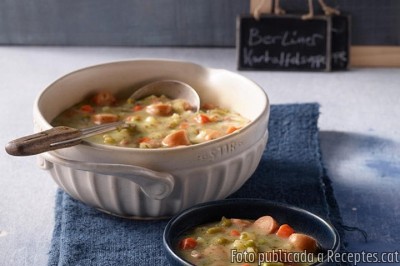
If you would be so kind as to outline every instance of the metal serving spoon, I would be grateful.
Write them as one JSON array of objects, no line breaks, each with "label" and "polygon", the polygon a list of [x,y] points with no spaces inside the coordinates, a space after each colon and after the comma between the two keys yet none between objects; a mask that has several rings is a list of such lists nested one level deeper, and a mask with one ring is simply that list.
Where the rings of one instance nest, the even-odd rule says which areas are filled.
[{"label": "metal serving spoon", "polygon": [[[55,127],[51,129],[10,141],[5,148],[8,154],[15,156],[23,156],[39,154],[47,151],[59,149],[77,145],[81,143],[82,139],[95,135],[103,133],[127,126],[123,120],[118,122],[108,123],[83,129],[79,129],[63,126]],[[130,97],[131,98],[137,100],[152,95],[164,95],[172,99],[177,99],[179,98],[187,100],[192,107],[194,111],[198,111],[200,107],[200,99],[198,94],[192,87],[185,83],[174,80],[160,80],[144,86],[135,91]]]}]

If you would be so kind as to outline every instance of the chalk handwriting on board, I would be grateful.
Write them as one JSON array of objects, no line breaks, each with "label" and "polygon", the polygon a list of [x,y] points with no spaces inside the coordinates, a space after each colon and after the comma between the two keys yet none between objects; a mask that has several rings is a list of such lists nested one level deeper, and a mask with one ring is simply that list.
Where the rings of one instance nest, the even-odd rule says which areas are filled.
[{"label": "chalk handwriting on board", "polygon": [[238,67],[242,70],[303,70],[324,71],[330,69],[330,20],[325,18],[305,21],[298,16],[264,16],[258,21],[250,17],[241,17],[238,21],[238,37],[237,41],[238,51]]},{"label": "chalk handwriting on board", "polygon": [[243,52],[244,62],[246,65],[253,66],[258,63],[264,62],[265,63],[275,65],[282,67],[310,65],[311,68],[319,68],[326,62],[325,56],[318,55],[312,56],[305,56],[298,52],[293,53],[291,52],[281,52],[275,56],[271,55],[269,50],[266,50],[264,54],[260,55],[254,55],[254,51],[253,47],[265,45],[265,46],[278,44],[284,47],[303,45],[309,47],[313,47],[317,46],[317,41],[324,40],[323,34],[313,33],[309,36],[300,36],[297,30],[291,31],[282,31],[281,34],[275,35],[265,34],[267,35],[262,35],[259,29],[252,27],[249,32],[248,47],[244,47]]},{"label": "chalk handwriting on board", "polygon": [[269,45],[273,44],[280,43],[282,47],[287,47],[293,45],[304,45],[310,47],[317,46],[317,40],[323,40],[324,38],[323,34],[314,33],[310,36],[298,36],[298,30],[290,31],[284,31],[279,35],[268,35],[268,34],[264,36],[261,34],[259,29],[252,27],[250,30],[248,44],[249,46],[264,45]]},{"label": "chalk handwriting on board", "polygon": [[340,64],[342,63],[347,64],[348,62],[348,55],[346,51],[340,51],[336,52],[332,52],[332,63],[336,64]]},{"label": "chalk handwriting on board", "polygon": [[254,55],[254,49],[248,49],[246,46],[243,51],[244,64],[250,67],[254,66],[261,63],[273,65],[284,68],[288,68],[291,66],[297,66],[299,67],[307,65],[312,69],[319,69],[325,65],[326,61],[326,57],[321,55],[307,56],[302,55],[298,52],[294,53],[286,52],[281,52],[277,55],[271,56],[269,51],[265,51],[265,53],[261,55]]}]

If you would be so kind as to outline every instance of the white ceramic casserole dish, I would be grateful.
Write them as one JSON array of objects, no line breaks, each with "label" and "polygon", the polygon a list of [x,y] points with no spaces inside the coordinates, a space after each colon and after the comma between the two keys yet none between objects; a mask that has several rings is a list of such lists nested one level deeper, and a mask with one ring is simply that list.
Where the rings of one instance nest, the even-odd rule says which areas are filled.
[{"label": "white ceramic casserole dish", "polygon": [[248,118],[252,121],[248,126],[225,137],[200,144],[182,147],[159,149],[126,148],[94,144],[86,142],[72,147],[44,153],[38,156],[40,166],[48,170],[57,184],[72,197],[101,210],[116,215],[129,218],[158,218],[170,216],[195,204],[212,200],[223,199],[240,188],[256,169],[268,138],[269,101],[263,89],[253,82],[238,74],[225,70],[208,68],[188,62],[165,60],[133,60],[103,64],[79,70],[62,77],[49,86],[37,97],[34,107],[34,131],[38,132],[52,128],[50,122],[62,111],[79,102],[92,93],[101,90],[107,90],[122,97],[128,96],[136,89],[155,80],[166,79],[173,79],[185,82],[192,86],[198,93],[202,102],[210,103],[233,110]]}]

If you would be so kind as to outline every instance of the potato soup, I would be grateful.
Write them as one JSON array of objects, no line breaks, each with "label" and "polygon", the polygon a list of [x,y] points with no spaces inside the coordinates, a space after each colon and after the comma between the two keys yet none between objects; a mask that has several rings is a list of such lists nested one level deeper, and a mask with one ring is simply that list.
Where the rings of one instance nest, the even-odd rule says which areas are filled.
[{"label": "potato soup", "polygon": [[181,257],[195,265],[200,266],[226,266],[230,265],[241,266],[251,266],[255,265],[272,266],[284,266],[295,265],[300,266],[309,265],[319,260],[317,256],[318,246],[317,242],[313,237],[297,232],[289,224],[279,224],[272,216],[264,216],[255,220],[239,219],[222,217],[220,221],[210,223],[198,226],[183,234],[176,247],[176,251]]},{"label": "potato soup", "polygon": [[63,112],[52,121],[52,126],[67,126],[75,128],[83,128],[106,123],[124,121],[128,126],[100,135],[87,138],[88,141],[99,144],[138,148],[163,148],[192,145],[219,138],[236,131],[247,125],[250,121],[239,114],[229,110],[208,104],[204,104],[199,112],[194,112],[188,102],[182,99],[170,99],[164,96],[150,96],[136,101],[130,98],[126,99],[117,99],[113,94],[106,92],[99,92]]}]

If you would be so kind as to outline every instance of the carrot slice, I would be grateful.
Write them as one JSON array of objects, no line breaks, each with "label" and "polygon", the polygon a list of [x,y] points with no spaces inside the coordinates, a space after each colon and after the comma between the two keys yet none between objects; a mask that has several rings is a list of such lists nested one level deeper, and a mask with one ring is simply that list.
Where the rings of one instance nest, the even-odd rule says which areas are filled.
[{"label": "carrot slice", "polygon": [[192,249],[193,249],[197,246],[197,242],[194,238],[190,237],[186,238],[185,238],[181,240],[179,244],[179,248],[183,250]]},{"label": "carrot slice", "polygon": [[234,229],[230,231],[230,235],[233,236],[240,236],[240,232],[238,230]]},{"label": "carrot slice", "polygon": [[94,111],[94,109],[91,105],[87,104],[86,105],[82,105],[80,109],[81,111],[89,113],[93,113]]},{"label": "carrot slice", "polygon": [[282,224],[279,228],[277,232],[276,231],[276,235],[283,238],[287,238],[296,231],[293,228],[287,224]]},{"label": "carrot slice", "polygon": [[209,123],[211,120],[207,115],[203,114],[200,114],[195,117],[196,122],[200,123],[201,124]]},{"label": "carrot slice", "polygon": [[139,144],[140,143],[145,142],[149,142],[152,140],[148,137],[142,137],[138,139]]},{"label": "carrot slice", "polygon": [[134,112],[135,111],[139,111],[143,109],[143,106],[138,104],[136,105],[132,108]]}]

